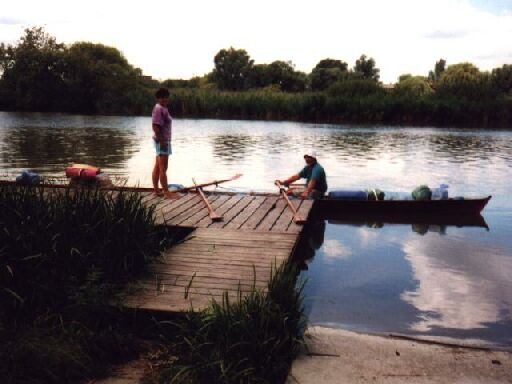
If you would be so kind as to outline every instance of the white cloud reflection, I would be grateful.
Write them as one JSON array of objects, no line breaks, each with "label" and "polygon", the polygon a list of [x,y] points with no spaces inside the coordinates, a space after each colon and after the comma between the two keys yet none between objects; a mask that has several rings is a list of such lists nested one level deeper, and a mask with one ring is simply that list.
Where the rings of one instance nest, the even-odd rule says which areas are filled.
[{"label": "white cloud reflection", "polygon": [[322,250],[325,256],[326,260],[332,261],[335,260],[346,259],[352,256],[352,251],[348,248],[341,244],[341,242],[335,239],[328,239],[323,243]]},{"label": "white cloud reflection", "polygon": [[485,247],[482,243],[478,244],[466,238],[431,236],[427,239],[411,236],[403,245],[404,254],[411,265],[414,277],[418,283],[416,290],[402,293],[401,298],[414,306],[423,313],[420,320],[410,326],[413,331],[426,332],[435,327],[465,329],[484,328],[486,323],[493,323],[503,320],[510,320],[512,311],[512,282],[510,275],[512,268],[512,257],[502,248]]}]

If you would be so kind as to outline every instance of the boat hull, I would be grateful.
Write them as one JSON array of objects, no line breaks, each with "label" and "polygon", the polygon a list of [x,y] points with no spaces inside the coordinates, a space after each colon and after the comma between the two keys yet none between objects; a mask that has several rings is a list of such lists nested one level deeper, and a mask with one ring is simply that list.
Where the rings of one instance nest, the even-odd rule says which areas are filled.
[{"label": "boat hull", "polygon": [[387,200],[379,201],[330,199],[326,198],[315,202],[315,213],[319,214],[327,218],[332,217],[336,217],[343,214],[378,214],[413,215],[430,215],[434,216],[445,215],[477,215],[483,210],[491,198],[491,196],[483,198],[451,199],[443,200]]}]

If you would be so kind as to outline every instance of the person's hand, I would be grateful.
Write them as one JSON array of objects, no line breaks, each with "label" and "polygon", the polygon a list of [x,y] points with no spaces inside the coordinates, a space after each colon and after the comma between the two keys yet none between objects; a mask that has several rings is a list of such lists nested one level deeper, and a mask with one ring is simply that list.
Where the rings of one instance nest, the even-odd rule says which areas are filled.
[{"label": "person's hand", "polygon": [[160,143],[160,149],[164,151],[166,151],[168,146],[167,141],[163,140],[161,140]]},{"label": "person's hand", "polygon": [[274,182],[274,184],[278,185],[282,185],[284,183],[280,180],[276,179]]},{"label": "person's hand", "polygon": [[305,191],[301,193],[300,198],[303,199],[307,199],[309,197],[309,193],[306,189]]}]

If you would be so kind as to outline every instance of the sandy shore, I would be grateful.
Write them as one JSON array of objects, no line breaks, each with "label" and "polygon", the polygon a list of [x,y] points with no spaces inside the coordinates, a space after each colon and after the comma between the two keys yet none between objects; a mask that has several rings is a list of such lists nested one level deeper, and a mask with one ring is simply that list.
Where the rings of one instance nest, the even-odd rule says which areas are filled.
[{"label": "sandy shore", "polygon": [[512,383],[512,352],[452,346],[413,340],[363,334],[342,330],[314,326],[309,328],[306,334],[307,350],[294,361],[287,384],[376,383],[467,383],[471,384],[480,383],[492,384],[499,383]]}]

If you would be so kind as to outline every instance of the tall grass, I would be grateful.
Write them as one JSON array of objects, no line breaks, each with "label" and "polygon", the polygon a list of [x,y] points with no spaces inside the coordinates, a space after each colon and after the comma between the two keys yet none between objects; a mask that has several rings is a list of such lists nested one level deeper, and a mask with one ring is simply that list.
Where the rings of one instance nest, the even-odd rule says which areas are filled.
[{"label": "tall grass", "polygon": [[382,90],[360,88],[342,89],[334,87],[327,92],[284,93],[259,90],[239,92],[229,92],[201,89],[171,89],[171,113],[179,117],[215,118],[261,120],[290,120],[329,123],[375,123],[450,126],[455,125],[486,127],[510,127],[512,123],[512,99],[505,97],[475,100],[441,97],[435,94],[416,98],[404,97]]},{"label": "tall grass", "polygon": [[154,224],[154,210],[144,206],[139,195],[131,193],[113,194],[91,189],[73,190],[51,190],[34,187],[2,186],[0,192],[0,359],[0,378],[6,383],[54,383],[86,378],[99,373],[106,364],[134,351],[131,334],[126,332],[119,312],[110,305],[117,286],[140,273],[149,259],[160,253],[160,234]]},{"label": "tall grass", "polygon": [[191,311],[180,321],[161,323],[163,333],[167,338],[168,353],[174,357],[159,372],[159,382],[167,383],[283,383],[287,377],[290,366],[302,343],[302,336],[306,324],[302,304],[302,286],[296,288],[296,268],[290,265],[274,270],[266,291],[253,288],[251,292],[244,296],[240,291],[234,301],[225,293],[222,302],[213,301],[208,309],[199,312]]}]

